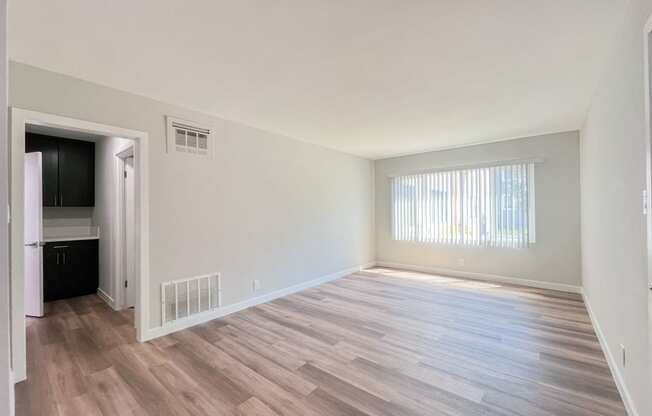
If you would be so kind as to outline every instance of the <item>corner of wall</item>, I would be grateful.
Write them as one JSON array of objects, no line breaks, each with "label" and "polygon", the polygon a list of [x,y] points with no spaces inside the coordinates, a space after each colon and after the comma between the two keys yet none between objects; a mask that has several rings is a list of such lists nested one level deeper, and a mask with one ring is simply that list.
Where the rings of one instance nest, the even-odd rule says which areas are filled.
[{"label": "corner of wall", "polygon": [[592,324],[601,347],[605,355],[606,360],[614,380],[619,393],[622,399],[627,412],[629,416],[642,416],[637,409],[631,394],[626,384],[624,376],[619,367],[615,358],[616,356],[610,348],[600,324],[594,312],[589,297],[584,289],[582,292],[582,297]]}]

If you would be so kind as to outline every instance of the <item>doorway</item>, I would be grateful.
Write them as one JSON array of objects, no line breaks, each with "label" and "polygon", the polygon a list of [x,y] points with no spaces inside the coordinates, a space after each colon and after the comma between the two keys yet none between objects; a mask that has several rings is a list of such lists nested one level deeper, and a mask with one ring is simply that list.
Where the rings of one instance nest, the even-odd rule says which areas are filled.
[{"label": "doorway", "polygon": [[[63,130],[89,136],[123,138],[132,141],[133,203],[133,245],[132,272],[134,284],[134,300],[136,336],[139,341],[145,340],[149,311],[149,300],[143,287],[148,287],[149,275],[148,202],[148,135],[144,132],[133,130],[50,114],[14,108],[10,108],[11,126],[10,158],[11,164],[11,200],[10,247],[16,248],[11,250],[11,329],[12,333],[11,358],[15,384],[26,379],[26,311],[32,306],[26,303],[25,290],[31,283],[26,280],[26,250],[32,246],[24,246],[28,243],[40,248],[44,236],[27,241],[31,236],[26,235],[25,200],[32,197],[26,193],[26,164],[34,166],[39,164],[37,160],[25,161],[26,132],[35,126],[42,128]],[[88,258],[86,255],[74,255],[73,248],[81,249],[85,247],[69,247],[59,253],[60,264],[64,263],[64,255],[66,265],[74,259]],[[55,205],[71,204],[71,197],[80,198],[85,197],[71,192],[64,199],[64,204],[60,202],[60,196]],[[38,185],[29,188],[38,189]],[[42,161],[44,170],[46,164]]]}]

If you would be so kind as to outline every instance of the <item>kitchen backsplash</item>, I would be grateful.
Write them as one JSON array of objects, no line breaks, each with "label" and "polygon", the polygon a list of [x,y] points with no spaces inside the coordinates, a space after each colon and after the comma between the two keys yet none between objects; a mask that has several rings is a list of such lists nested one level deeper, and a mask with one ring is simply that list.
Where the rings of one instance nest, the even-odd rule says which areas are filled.
[{"label": "kitchen backsplash", "polygon": [[88,226],[93,226],[93,207],[43,207],[43,227],[65,227]]}]

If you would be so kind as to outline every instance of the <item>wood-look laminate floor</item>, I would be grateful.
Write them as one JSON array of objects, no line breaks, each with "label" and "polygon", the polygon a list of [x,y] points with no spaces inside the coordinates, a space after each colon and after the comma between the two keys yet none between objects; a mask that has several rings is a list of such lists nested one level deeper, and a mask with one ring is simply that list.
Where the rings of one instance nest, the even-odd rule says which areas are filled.
[{"label": "wood-look laminate floor", "polygon": [[135,342],[132,312],[113,312],[95,295],[48,304],[48,317],[28,322],[28,380],[16,386],[17,415],[235,415],[250,416],[293,415],[298,416],[327,415],[568,416],[626,415],[623,406],[581,298],[577,295],[375,268],[143,344]]}]

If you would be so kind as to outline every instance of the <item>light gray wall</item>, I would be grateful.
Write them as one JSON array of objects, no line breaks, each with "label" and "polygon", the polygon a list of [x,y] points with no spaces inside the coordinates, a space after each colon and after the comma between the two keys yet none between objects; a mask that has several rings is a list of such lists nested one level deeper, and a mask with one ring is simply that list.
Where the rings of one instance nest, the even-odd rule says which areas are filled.
[{"label": "light gray wall", "polygon": [[116,154],[127,148],[134,143],[127,139],[107,137],[97,140],[95,144],[95,206],[92,210],[92,224],[99,227],[100,234],[99,249],[99,286],[111,299],[116,299],[115,275],[116,271],[113,256],[115,240],[115,222],[117,218],[116,208],[117,200],[116,178],[118,174],[116,164]]},{"label": "light gray wall", "polygon": [[[576,286],[581,284],[580,254],[579,181],[579,145],[577,132],[568,132],[454,149],[375,161],[376,213],[376,257],[379,261],[494,275]],[[482,248],[402,242],[394,241],[391,236],[390,175],[406,174],[419,170],[499,160],[504,160],[539,157],[544,159],[544,163],[535,167],[536,210],[536,243],[525,249]],[[463,259],[466,266],[460,266],[457,259]]]},{"label": "light gray wall", "polygon": [[[150,277],[151,327],[160,326],[160,284],[165,281],[217,271],[223,275],[223,301],[226,305],[372,261],[374,257],[372,234],[372,162],[228,121],[17,63],[10,63],[10,105],[18,107],[149,132],[150,143]],[[165,154],[165,114],[210,125],[215,129],[216,146],[214,159],[183,158]],[[252,294],[252,279],[262,280],[262,291]]]},{"label": "light gray wall", "polygon": [[[585,293],[628,390],[640,416],[652,414],[650,374],[647,333],[648,296],[646,270],[646,221],[642,214],[641,193],[645,186],[645,143],[643,25],[652,10],[652,1],[632,0],[629,4],[606,71],[592,102],[581,136],[582,224],[582,253],[583,281]],[[626,345],[629,365],[624,369],[620,362],[620,344]]]},{"label": "light gray wall", "polygon": [[6,49],[7,39],[6,33],[7,27],[7,4],[5,0],[0,0],[0,131],[0,415],[6,415],[13,414],[13,385],[10,381],[10,299],[9,261],[8,252],[9,232],[6,220],[8,216],[7,210],[8,204],[8,183],[9,171],[8,164],[7,89],[7,53]]}]

